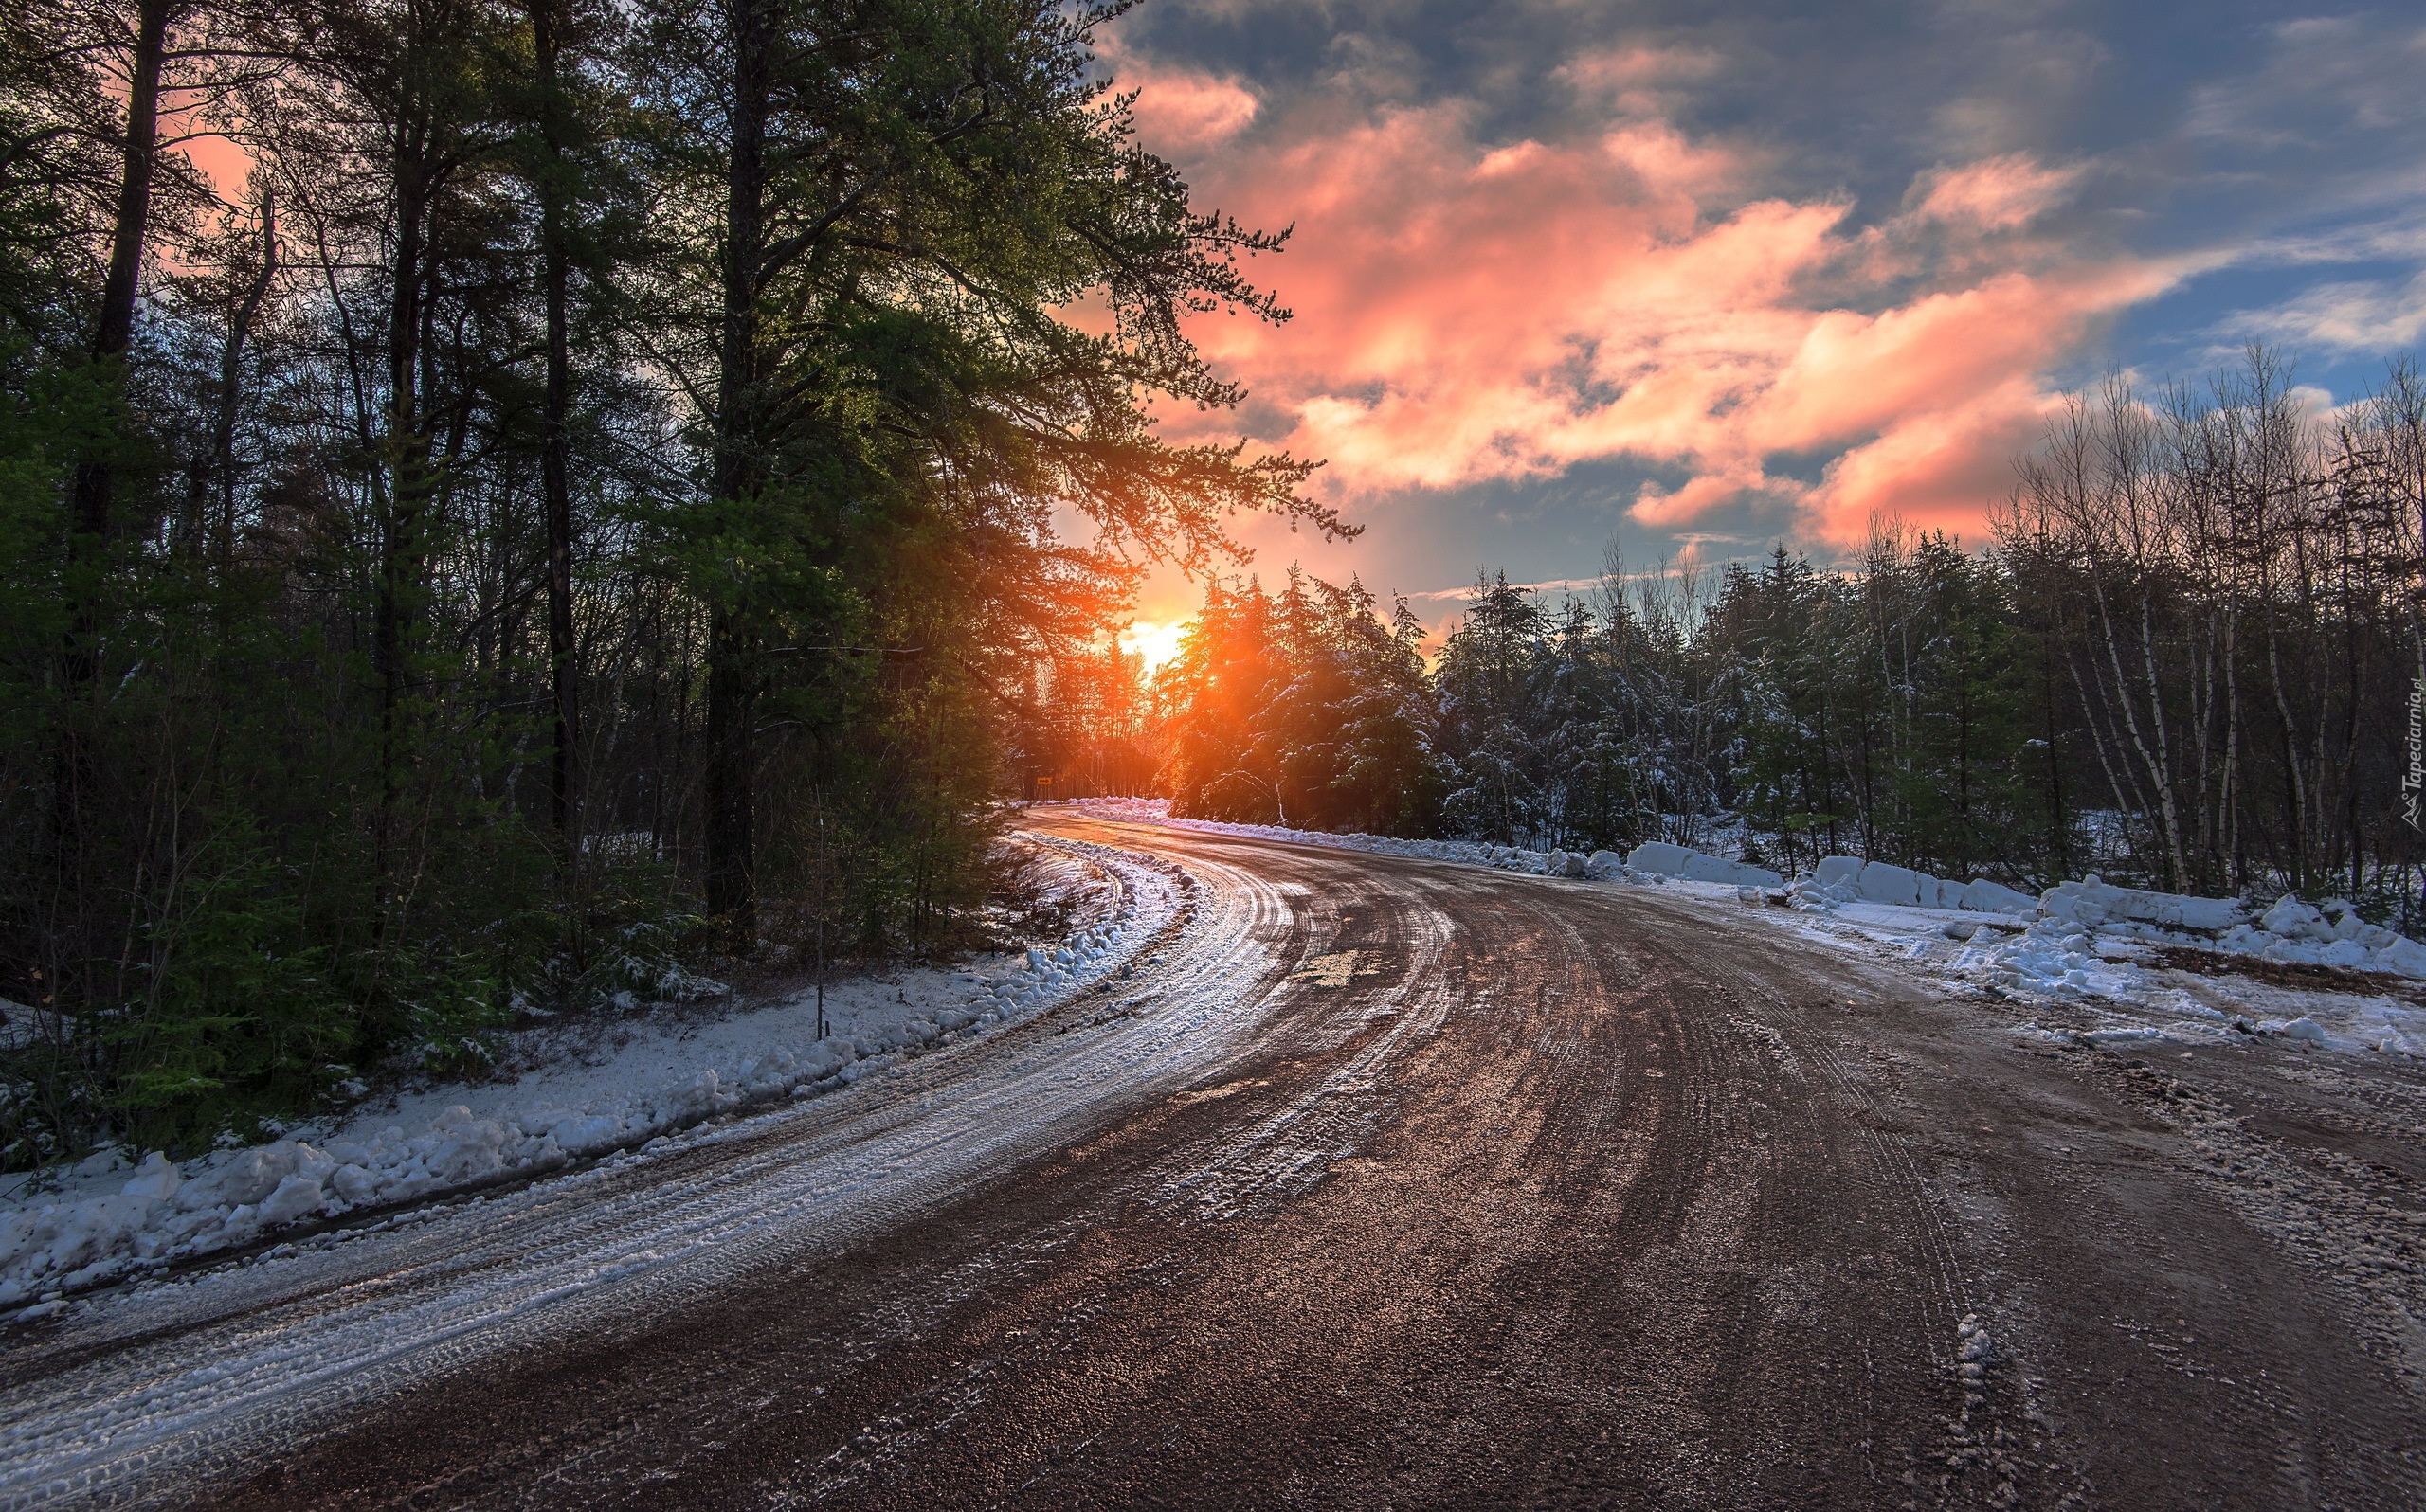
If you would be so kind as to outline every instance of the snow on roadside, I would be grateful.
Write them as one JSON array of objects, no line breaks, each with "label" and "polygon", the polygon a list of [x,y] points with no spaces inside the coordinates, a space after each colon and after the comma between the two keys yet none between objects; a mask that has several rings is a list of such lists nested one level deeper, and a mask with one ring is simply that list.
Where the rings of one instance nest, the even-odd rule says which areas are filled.
[{"label": "snow on roadside", "polygon": [[1075,930],[1058,945],[983,959],[961,970],[926,969],[831,981],[826,989],[827,1035],[818,1037],[813,987],[761,1004],[713,1012],[672,1004],[617,1019],[584,1017],[515,1034],[491,1081],[440,1085],[370,1102],[266,1143],[173,1163],[156,1150],[134,1165],[107,1150],[70,1171],[59,1191],[0,1207],[0,1305],[23,1321],[60,1309],[64,1296],[253,1242],[278,1230],[476,1187],[652,1142],[743,1107],[837,1091],[923,1052],[1022,1023],[1116,967],[1167,920],[1181,898],[1176,869],[1119,851],[1036,836],[1069,859],[1074,873],[1090,861],[1118,880],[1078,911]]},{"label": "snow on roadside", "polygon": [[[2129,921],[2089,923],[2059,915],[1991,922],[1943,911],[1854,903],[1822,912],[1783,915],[1812,937],[1864,948],[1949,985],[1990,991],[2037,1011],[2040,1032],[2111,1046],[2161,1041],[2198,1045],[2270,1035],[2325,1050],[2426,1056],[2426,1009],[2408,982],[2384,971],[2318,970],[2334,963],[2265,955],[2265,947],[2234,949],[2219,940]],[[2284,964],[2311,968],[2306,973],[2269,971]]]},{"label": "snow on roadside", "polygon": [[1948,983],[1987,990],[2042,1010],[2044,1032],[2112,1045],[2155,1041],[2213,1042],[2267,1035],[2326,1050],[2426,1055],[2426,1001],[2409,982],[2426,977],[2426,947],[2364,921],[2344,899],[2314,906],[2288,894],[2259,913],[2232,899],[2202,898],[2115,887],[2093,876],[2048,889],[2026,912],[2017,907],[1990,922],[1946,909],[1882,905],[1840,873],[1831,880],[1822,872],[1789,888],[1786,900],[1813,933],[1863,944]]},{"label": "snow on roadside", "polygon": [[[2333,1051],[2426,1056],[2426,1000],[2404,981],[2426,979],[2426,946],[2364,922],[2343,899],[2315,906],[2289,896],[2254,916],[2234,900],[2198,899],[2118,888],[2092,877],[2062,884],[2037,899],[1992,883],[1953,884],[1882,863],[1834,856],[1785,891],[1721,881],[1722,861],[1704,878],[1590,863],[1583,873],[1597,881],[1659,886],[1711,902],[1756,904],[1761,917],[1825,943],[1883,956],[1957,990],[1988,990],[2043,1011],[2038,1032],[2116,1045],[2152,1041],[2214,1042],[2261,1035]],[[1168,800],[1080,800],[1073,806],[1112,819],[1547,874],[1563,874],[1558,853],[1527,852],[1472,842],[1410,840],[1170,818]],[[1918,894],[1926,888],[1944,907],[1874,900]],[[2260,978],[2298,976],[2302,967],[2318,986]]]},{"label": "snow on roadside", "polygon": [[1767,911],[1767,916],[1825,943],[1862,949],[1957,990],[1988,991],[2033,1011],[2034,1033],[2114,1047],[2163,1042],[2195,1046],[2270,1036],[2317,1050],[2426,1056],[2426,1000],[2385,958],[2403,959],[2406,941],[2370,950],[2363,968],[2329,939],[2276,934],[2263,923],[2288,924],[2316,910],[2293,899],[2290,914],[2279,904],[2254,926],[2243,923],[2214,934],[2127,918],[2076,918],[2059,894],[2038,916],[1982,919],[1979,914],[1857,902],[1811,909],[1798,896],[1796,912]]},{"label": "snow on roadside", "polygon": [[1552,858],[1567,853],[1544,853],[1482,842],[1409,839],[1368,835],[1301,831],[1280,827],[1178,818],[1169,816],[1169,799],[1101,798],[1077,800],[1062,805],[1103,818],[1168,827],[1481,866],[1539,875],[1553,874]]}]

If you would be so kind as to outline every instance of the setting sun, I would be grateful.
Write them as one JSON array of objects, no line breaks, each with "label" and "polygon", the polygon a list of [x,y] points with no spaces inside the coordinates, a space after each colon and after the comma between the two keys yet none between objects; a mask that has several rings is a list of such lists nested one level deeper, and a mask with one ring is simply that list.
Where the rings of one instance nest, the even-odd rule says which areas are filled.
[{"label": "setting sun", "polygon": [[1145,673],[1150,676],[1158,668],[1176,655],[1188,621],[1162,622],[1140,620],[1120,632],[1117,639],[1121,649],[1141,656]]}]

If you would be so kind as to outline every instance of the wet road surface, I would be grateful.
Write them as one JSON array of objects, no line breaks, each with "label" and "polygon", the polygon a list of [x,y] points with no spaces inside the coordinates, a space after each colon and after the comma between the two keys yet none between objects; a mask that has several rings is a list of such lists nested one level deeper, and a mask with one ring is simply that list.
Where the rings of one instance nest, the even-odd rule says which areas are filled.
[{"label": "wet road surface", "polygon": [[[1743,909],[1662,893],[1059,817],[1042,828],[1179,859],[1214,893],[1259,897],[1231,919],[1258,947],[1222,958],[1253,1031],[1194,1075],[1095,1101],[942,1196],[638,1309],[613,1309],[393,1390],[278,1442],[232,1444],[203,1481],[125,1479],[111,1495],[253,1509],[295,1507],[1877,1507],[1881,1506],[2401,1507],[2426,1504],[2426,1344],[2412,1240],[2426,1191],[2426,1088],[2399,1068],[2346,1074],[2277,1047],[2135,1058],[2017,1035],[2010,1009],[1941,998],[1877,963],[1815,947]],[[1201,918],[1132,983],[1144,1004],[1090,1035],[1144,1034],[1191,960]]]}]

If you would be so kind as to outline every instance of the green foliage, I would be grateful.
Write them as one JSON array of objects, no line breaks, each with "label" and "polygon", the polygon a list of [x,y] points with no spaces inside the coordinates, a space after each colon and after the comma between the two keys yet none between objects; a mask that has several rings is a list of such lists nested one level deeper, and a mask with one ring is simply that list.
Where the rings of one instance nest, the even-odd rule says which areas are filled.
[{"label": "green foliage", "polygon": [[1879,537],[1856,573],[1824,573],[1781,549],[1758,568],[1730,567],[1705,602],[1699,580],[1610,574],[1600,596],[1552,611],[1501,574],[1481,578],[1428,672],[1404,606],[1385,629],[1364,594],[1293,578],[1281,595],[1216,589],[1161,683],[1164,783],[1178,813],[1225,819],[1470,837],[1574,850],[1626,849],[1653,838],[1696,843],[1707,827],[1741,819],[1748,851],[1800,869],[1833,852],[1857,850],[1953,874],[1980,869],[2016,875],[2043,862],[2032,842],[2050,833],[2022,695],[2031,652],[2004,569],[1941,538]]},{"label": "green foliage", "polygon": [[[800,964],[816,940],[838,955],[944,954],[978,938],[1005,771],[1038,693],[1092,658],[1150,556],[1203,566],[1230,549],[1221,521],[1241,508],[1348,533],[1298,490],[1309,465],[1223,445],[1164,445],[1143,407],[1154,394],[1218,408],[1240,398],[1196,356],[1181,320],[1215,307],[1286,317],[1237,265],[1282,241],[1193,210],[1180,176],[1140,147],[1088,48],[1110,10],[1023,0],[756,0],[732,7],[460,0],[226,14],[190,7],[172,24],[165,86],[260,153],[254,179],[224,206],[172,162],[157,181],[135,341],[123,361],[87,359],[125,160],[78,146],[124,134],[129,37],[42,0],[0,29],[0,988],[44,1028],[0,1054],[0,1116],[11,1165],[123,1139],[181,1148],[328,1107],[378,1075],[479,1074],[519,1015],[596,1011],[709,990],[711,968]],[[1369,807],[1397,779],[1376,767],[1358,780]]]},{"label": "green foliage", "polygon": [[1465,621],[1449,638],[1439,667],[1443,747],[1451,754],[1458,780],[1448,799],[1447,813],[1459,830],[1505,844],[1532,837],[1553,821],[1554,789],[1542,741],[1554,728],[1560,654],[1548,621],[1527,589],[1511,585],[1503,574],[1478,583],[1467,605]]},{"label": "green foliage", "polygon": [[[65,565],[55,548],[63,535],[63,488],[68,469],[79,453],[106,432],[107,393],[97,369],[68,367],[46,355],[23,333],[0,337],[0,657],[7,657],[0,696],[29,694],[39,685],[68,626],[63,578]],[[33,713],[29,702],[0,706],[0,717]]]},{"label": "green foliage", "polygon": [[163,900],[165,910],[144,932],[142,968],[130,977],[143,994],[124,1004],[105,1036],[116,1045],[117,1100],[132,1112],[126,1133],[147,1144],[190,1151],[251,1109],[307,1106],[348,1074],[356,1029],[330,982],[325,950],[308,944],[298,901],[278,884],[274,861],[242,837],[218,839],[191,858],[192,875]]},{"label": "green foliage", "polygon": [[1992,560],[1967,554],[1943,536],[1880,535],[1871,541],[1858,574],[1822,574],[1780,550],[1759,571],[1730,570],[1711,610],[1708,637],[1732,664],[1739,747],[1732,776],[1736,803],[1755,824],[1776,836],[1783,859],[1806,867],[1827,853],[1851,850],[1948,875],[2037,873],[2048,860],[2029,844],[2048,832],[2027,755],[2026,703],[2019,695],[2026,657],[2008,578]]},{"label": "green foliage", "polygon": [[1267,599],[1258,584],[1211,587],[1206,605],[1155,686],[1169,754],[1163,777],[1179,814],[1227,820],[1409,835],[1425,833],[1435,821],[1442,776],[1431,751],[1435,714],[1419,648],[1422,632],[1401,600],[1385,623],[1361,582],[1340,588],[1292,570],[1282,591]]}]

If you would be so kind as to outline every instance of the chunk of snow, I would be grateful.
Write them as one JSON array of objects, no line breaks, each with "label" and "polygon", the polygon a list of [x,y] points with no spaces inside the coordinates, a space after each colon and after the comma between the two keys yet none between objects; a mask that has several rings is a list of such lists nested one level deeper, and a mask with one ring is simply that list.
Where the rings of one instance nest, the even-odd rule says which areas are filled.
[{"label": "chunk of snow", "polygon": [[1742,887],[1771,888],[1783,886],[1783,876],[1769,869],[1693,852],[1682,873],[1687,879]]},{"label": "chunk of snow", "polygon": [[2331,937],[2332,929],[2320,910],[2291,893],[2285,893],[2260,917],[2259,924],[2268,932],[2283,939],[2326,939]]},{"label": "chunk of snow", "polygon": [[2027,894],[1984,878],[1975,878],[1962,889],[1959,907],[1970,911],[2031,914],[2037,911],[2039,902]]},{"label": "chunk of snow", "polygon": [[1638,846],[1627,858],[1627,865],[1632,871],[1682,877],[1689,880],[1738,886],[1777,887],[1783,883],[1780,874],[1767,869],[1708,855],[1677,845],[1654,841]]},{"label": "chunk of snow", "polygon": [[[1893,906],[1917,907],[1923,903],[1921,892],[1922,873],[1886,862],[1872,861],[1863,865],[1856,880],[1860,896],[1868,901]],[[1932,877],[1930,901],[1934,902],[1934,881]]]},{"label": "chunk of snow", "polygon": [[127,1181],[121,1189],[124,1195],[163,1202],[172,1199],[183,1183],[178,1172],[162,1152],[154,1150],[147,1157],[136,1177]]},{"label": "chunk of snow", "polygon": [[272,1195],[256,1209],[256,1217],[265,1226],[290,1223],[317,1212],[327,1201],[319,1180],[312,1177],[299,1175],[286,1178]]},{"label": "chunk of snow", "polygon": [[2426,979],[2426,948],[2416,942],[2396,935],[2391,944],[2380,947],[2374,954],[2380,966],[2412,979]]},{"label": "chunk of snow", "polygon": [[1629,869],[1669,875],[1681,875],[1688,859],[1695,854],[1684,847],[1666,842],[1651,841],[1638,846],[1626,858]]},{"label": "chunk of snow", "polygon": [[2048,915],[2092,926],[2124,920],[2139,921],[2163,927],[2212,931],[2227,929],[2241,920],[2243,909],[2236,900],[2206,898],[2122,888],[2091,878],[2057,884],[2042,894],[2040,908]]}]

